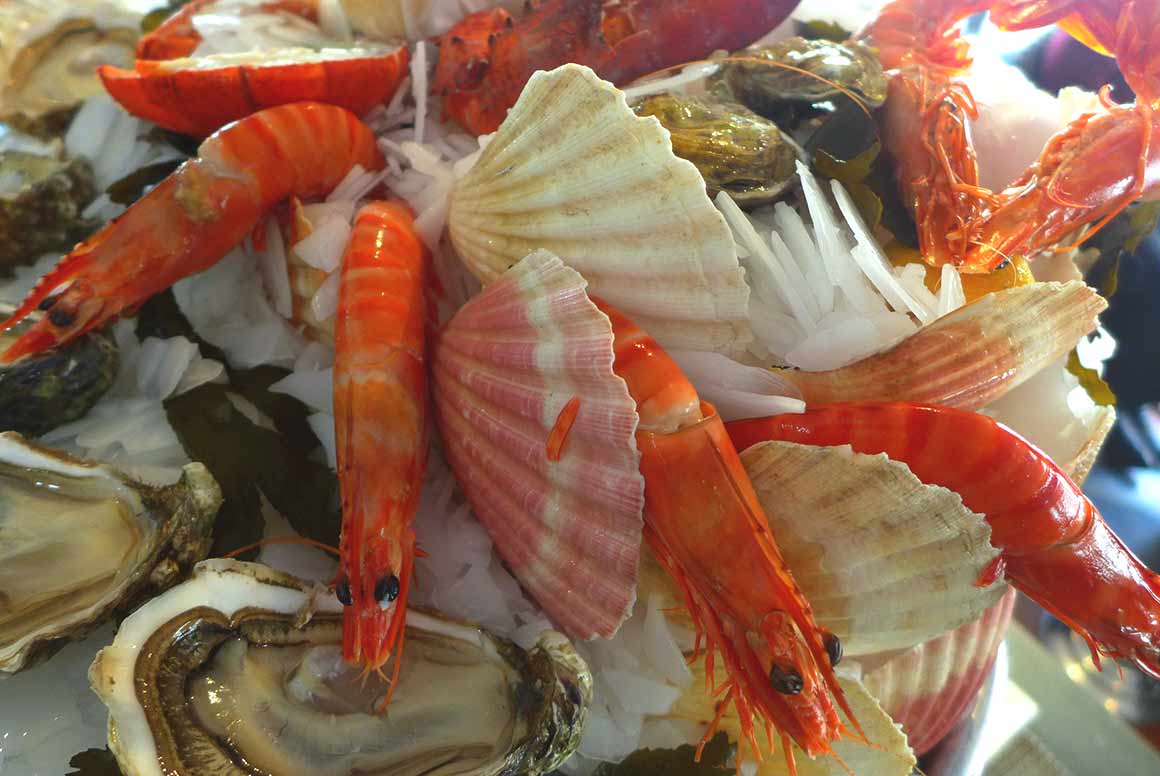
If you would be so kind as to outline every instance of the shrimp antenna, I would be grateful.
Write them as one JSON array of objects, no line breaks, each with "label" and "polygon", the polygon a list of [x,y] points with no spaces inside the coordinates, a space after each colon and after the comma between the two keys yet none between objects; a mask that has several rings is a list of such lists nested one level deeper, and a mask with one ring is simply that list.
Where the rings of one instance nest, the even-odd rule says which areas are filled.
[{"label": "shrimp antenna", "polygon": [[274,544],[304,544],[318,548],[336,557],[340,557],[340,551],[335,547],[326,543],[304,537],[270,537],[243,546],[221,556],[225,558],[234,558],[251,550]]}]

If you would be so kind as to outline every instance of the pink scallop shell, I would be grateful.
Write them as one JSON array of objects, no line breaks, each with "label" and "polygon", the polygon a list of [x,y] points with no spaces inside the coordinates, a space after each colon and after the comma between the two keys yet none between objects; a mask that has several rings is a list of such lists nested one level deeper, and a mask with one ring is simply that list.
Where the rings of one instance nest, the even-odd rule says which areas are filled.
[{"label": "pink scallop shell", "polygon": [[878,699],[884,710],[903,728],[916,755],[921,756],[940,742],[974,705],[980,689],[992,668],[998,648],[1006,633],[1014,606],[1015,591],[1011,588],[995,605],[986,610],[979,619],[916,646],[869,672],[864,678],[865,685]]},{"label": "pink scallop shell", "polygon": [[[583,278],[550,253],[539,251],[523,259],[462,307],[443,330],[434,348],[433,383],[435,415],[448,460],[476,515],[489,531],[497,549],[517,579],[560,628],[574,638],[611,637],[632,611],[641,543],[644,489],[635,442],[636,409],[623,381],[613,373],[613,338],[609,321],[588,299]],[[580,409],[558,461],[548,460],[547,439],[560,411],[574,397],[580,398]]]}]

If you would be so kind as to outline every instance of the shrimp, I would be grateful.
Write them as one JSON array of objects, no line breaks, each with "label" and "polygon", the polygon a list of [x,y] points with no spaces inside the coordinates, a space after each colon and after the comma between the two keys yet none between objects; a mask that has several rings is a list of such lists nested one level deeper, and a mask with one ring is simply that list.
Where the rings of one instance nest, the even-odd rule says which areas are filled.
[{"label": "shrimp", "polygon": [[[923,259],[933,265],[952,263],[969,272],[988,272],[1013,255],[1025,255],[1057,245],[1068,233],[1098,220],[1092,234],[1136,198],[1158,196],[1160,153],[1154,140],[1160,82],[1153,53],[1160,44],[1160,4],[1155,0],[995,0],[894,0],[856,37],[876,47],[884,65],[892,71],[884,116],[884,145],[895,161],[901,195],[914,212]],[[1132,106],[1113,106],[1105,100],[1106,113],[1082,115],[1048,141],[1039,159],[1004,191],[994,192],[980,186],[977,160],[967,131],[967,119],[978,116],[973,97],[961,77],[970,65],[966,44],[952,27],[959,21],[982,10],[990,10],[992,20],[1003,29],[1023,29],[1057,21],[1076,37],[1114,55],[1139,100]]]},{"label": "shrimp", "polygon": [[198,157],[187,162],[122,215],[70,252],[43,278],[0,329],[9,329],[37,309],[45,312],[0,357],[2,364],[67,343],[80,335],[141,304],[180,279],[209,268],[245,238],[272,206],[292,195],[307,197],[326,195],[356,165],[379,170],[385,163],[371,130],[345,109],[317,103],[296,103],[260,111],[225,128],[201,143]]},{"label": "shrimp", "polygon": [[984,516],[991,527],[991,544],[1002,552],[977,583],[983,586],[1003,577],[1068,625],[1086,640],[1098,667],[1101,654],[1129,660],[1149,675],[1160,679],[1160,577],[1143,565],[1113,532],[1083,492],[1047,456],[1011,430],[987,416],[951,408],[898,402],[843,404],[813,407],[804,413],[732,422],[727,431],[739,450],[763,441],[780,440],[813,445],[850,445],[857,453],[884,454],[907,465],[919,480],[957,492],[969,509]]},{"label": "shrimp", "polygon": [[[760,759],[754,722],[763,723],[771,749],[775,729],[781,739],[791,774],[795,772],[790,739],[811,756],[832,751],[831,745],[844,730],[833,700],[854,720],[832,668],[840,656],[840,641],[816,626],[811,609],[784,562],[747,475],[715,409],[701,399],[673,361],[655,341],[624,316],[604,303],[593,300],[612,322],[614,338],[614,372],[624,380],[636,404],[640,422],[636,434],[645,486],[645,539],[661,563],[681,588],[708,660],[708,680],[712,684],[715,655],[721,654],[728,677],[716,690],[725,694],[721,714],[731,701],[738,713],[745,737]],[[712,725],[701,745],[713,735]]]},{"label": "shrimp", "polygon": [[[338,472],[342,502],[341,561],[336,593],[344,607],[343,648],[345,659],[372,671],[381,668],[397,644],[401,653],[408,593],[416,549],[413,526],[428,450],[428,409],[424,329],[427,321],[424,293],[428,264],[427,252],[414,230],[413,215],[404,203],[394,201],[369,203],[360,210],[344,255],[335,332],[334,403]],[[396,654],[393,673],[397,679],[401,661]]]},{"label": "shrimp", "polygon": [[678,3],[667,0],[548,0],[531,6],[519,20],[500,8],[469,15],[436,41],[440,49],[433,90],[442,95],[444,114],[477,135],[492,132],[500,125],[532,74],[571,62],[589,66],[601,77],[619,84],[669,66],[703,58],[717,49],[739,49],[778,24],[798,5],[798,0],[691,0]]}]

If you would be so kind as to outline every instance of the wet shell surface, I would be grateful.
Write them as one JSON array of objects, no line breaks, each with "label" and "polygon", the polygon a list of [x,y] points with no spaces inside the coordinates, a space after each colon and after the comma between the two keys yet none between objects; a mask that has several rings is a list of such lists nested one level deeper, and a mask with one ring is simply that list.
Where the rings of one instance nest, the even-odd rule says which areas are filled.
[{"label": "wet shell surface", "polygon": [[998,601],[1007,587],[1002,581],[981,589],[973,584],[999,551],[990,545],[990,528],[982,516],[967,510],[959,496],[946,488],[924,484],[903,464],[885,456],[853,453],[849,447],[818,447],[785,442],[763,442],[740,454],[789,568],[812,605],[819,624],[840,636],[847,655],[861,655],[910,647],[973,620]]},{"label": "wet shell surface", "polygon": [[1108,306],[1106,301],[1081,281],[1063,283],[1036,283],[991,293],[918,330],[892,348],[838,369],[819,372],[777,370],[796,385],[810,404],[856,401],[915,401],[975,410],[1003,396],[1067,353],[1097,325],[1096,316]]},{"label": "wet shell surface", "polygon": [[535,249],[548,249],[585,277],[592,293],[628,315],[667,348],[742,354],[752,338],[748,323],[748,292],[729,228],[706,194],[705,183],[694,165],[674,155],[669,134],[654,117],[638,118],[628,106],[623,93],[583,66],[569,65],[535,74],[477,162],[454,188],[447,223],[454,248],[473,273],[486,284]]},{"label": "wet shell surface", "polygon": [[[577,639],[611,635],[629,614],[634,601],[641,539],[644,485],[634,438],[638,415],[624,383],[614,372],[611,323],[587,298],[584,279],[552,255],[541,251],[528,256],[461,308],[438,338],[433,354],[433,386],[436,417],[447,458],[476,515],[488,529],[497,548],[515,576],[561,629]],[[548,455],[549,439],[558,419],[577,407],[572,397],[583,397],[557,460]]]},{"label": "wet shell surface", "polygon": [[902,726],[915,753],[921,756],[939,742],[972,707],[981,688],[994,663],[996,652],[1006,633],[1014,607],[1016,592],[1011,588],[997,604],[988,609],[979,619],[917,646],[868,672],[864,679],[865,685],[891,717]]}]

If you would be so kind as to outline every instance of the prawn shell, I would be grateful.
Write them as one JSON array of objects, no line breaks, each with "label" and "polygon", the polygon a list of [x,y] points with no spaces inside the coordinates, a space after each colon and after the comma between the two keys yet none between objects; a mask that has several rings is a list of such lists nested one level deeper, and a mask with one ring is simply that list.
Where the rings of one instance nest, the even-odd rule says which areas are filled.
[{"label": "prawn shell", "polygon": [[888,350],[837,369],[820,372],[776,370],[799,388],[808,404],[903,400],[976,410],[1005,395],[1072,350],[1078,341],[1097,327],[1097,315],[1107,307],[1107,301],[1079,280],[1065,283],[1035,283],[988,294],[922,328]]},{"label": "prawn shell", "polygon": [[[644,487],[634,435],[637,424],[636,408],[623,381],[613,373],[613,333],[608,319],[588,299],[583,278],[546,251],[539,251],[524,259],[460,309],[437,339],[432,360],[435,415],[448,461],[472,507],[515,577],[555,622],[573,638],[610,637],[631,612],[634,603],[643,524]],[[578,396],[579,410],[555,462],[548,453],[549,439],[561,413]]]},{"label": "prawn shell", "polygon": [[693,164],[674,155],[668,131],[653,117],[636,117],[622,92],[585,67],[571,64],[534,75],[473,168],[458,182],[451,197],[448,224],[452,245],[474,275],[486,284],[533,250],[548,249],[585,277],[593,294],[623,312],[669,349],[711,351],[740,357],[753,337],[748,324],[748,290],[728,225],[706,194],[705,182]]},{"label": "prawn shell", "polygon": [[965,508],[959,495],[942,487],[924,484],[903,464],[884,456],[853,453],[848,446],[822,447],[777,441],[758,443],[740,454],[788,566],[811,605],[819,625],[840,636],[846,655],[863,655],[908,648],[974,620],[998,601],[1008,587],[1002,581],[980,588],[974,584],[1000,552],[990,544],[991,530],[984,517]]},{"label": "prawn shell", "polygon": [[902,726],[915,753],[920,756],[929,751],[946,736],[973,707],[979,692],[994,663],[998,648],[1009,626],[1016,598],[1014,588],[1010,590],[978,619],[919,645],[890,659],[867,673],[864,679],[866,687],[879,701],[887,713]]},{"label": "prawn shell", "polygon": [[129,113],[176,132],[203,137],[228,124],[262,109],[300,101],[315,101],[338,105],[360,116],[393,96],[407,71],[409,53],[405,46],[392,51],[376,47],[356,55],[328,59],[306,49],[291,49],[255,54],[227,55],[158,61],[138,61],[134,71],[104,65],[98,72],[108,93]]}]

